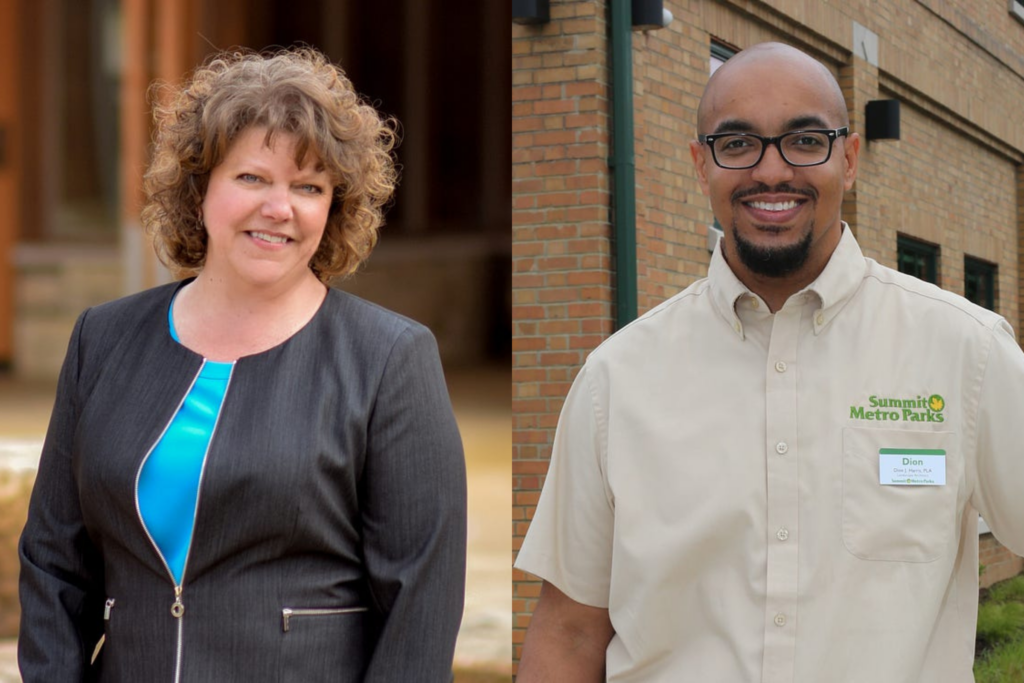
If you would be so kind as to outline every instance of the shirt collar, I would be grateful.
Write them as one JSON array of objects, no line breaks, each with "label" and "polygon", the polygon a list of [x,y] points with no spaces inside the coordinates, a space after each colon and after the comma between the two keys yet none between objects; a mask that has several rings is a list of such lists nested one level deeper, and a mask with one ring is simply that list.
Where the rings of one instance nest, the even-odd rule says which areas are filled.
[{"label": "shirt collar", "polygon": [[738,279],[726,261],[723,254],[723,239],[719,239],[709,264],[708,277],[713,303],[718,312],[740,338],[744,339],[743,325],[736,311],[736,303],[742,297],[752,292]]},{"label": "shirt collar", "polygon": [[[820,307],[815,313],[813,320],[815,334],[819,334],[843,308],[859,287],[867,266],[861,250],[849,226],[842,222],[843,232],[838,244],[825,268],[815,281],[799,292],[794,297],[809,293],[815,294],[820,301]],[[720,239],[711,258],[708,274],[713,303],[721,316],[741,339],[745,338],[742,323],[736,311],[737,300],[745,296],[755,296],[736,276],[727,263],[722,253],[722,243]]]}]

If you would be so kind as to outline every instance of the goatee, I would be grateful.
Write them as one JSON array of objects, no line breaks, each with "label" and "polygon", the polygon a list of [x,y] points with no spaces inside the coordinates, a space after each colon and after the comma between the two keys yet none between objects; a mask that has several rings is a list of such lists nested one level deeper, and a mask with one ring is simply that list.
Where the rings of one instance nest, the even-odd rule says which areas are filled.
[{"label": "goatee", "polygon": [[737,255],[741,263],[751,272],[764,277],[779,278],[787,276],[801,269],[809,257],[812,244],[813,224],[808,228],[804,237],[797,243],[784,246],[760,246],[742,237],[734,220],[732,228]]}]

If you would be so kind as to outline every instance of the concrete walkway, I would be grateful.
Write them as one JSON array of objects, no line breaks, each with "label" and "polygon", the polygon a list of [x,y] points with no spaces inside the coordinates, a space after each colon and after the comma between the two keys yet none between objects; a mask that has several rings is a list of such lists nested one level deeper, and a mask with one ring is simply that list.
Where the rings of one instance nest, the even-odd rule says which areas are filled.
[{"label": "concrete walkway", "polygon": [[[511,444],[510,375],[506,369],[467,370],[448,373],[449,385],[466,452],[469,486],[469,544],[466,607],[462,627],[456,649],[456,683],[495,683],[511,681],[511,541],[509,531],[511,504]],[[54,387],[52,383],[26,383],[0,377],[0,439],[40,439],[44,433],[53,401]],[[0,641],[0,683],[20,683],[15,660],[15,641]]]},{"label": "concrete walkway", "polygon": [[22,683],[18,670],[16,662],[16,641],[10,640],[0,640],[0,683]]}]

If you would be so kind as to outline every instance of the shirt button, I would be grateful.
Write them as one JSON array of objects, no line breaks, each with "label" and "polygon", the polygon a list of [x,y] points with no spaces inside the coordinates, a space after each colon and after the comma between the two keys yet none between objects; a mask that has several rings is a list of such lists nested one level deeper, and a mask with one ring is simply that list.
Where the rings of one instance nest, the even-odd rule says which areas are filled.
[{"label": "shirt button", "polygon": [[787,364],[782,361],[778,361],[775,365],[775,369],[780,373],[786,372],[787,368]]},{"label": "shirt button", "polygon": [[775,624],[780,627],[785,626],[787,620],[784,614],[778,613],[780,614],[775,615],[774,620]]},{"label": "shirt button", "polygon": [[737,321],[734,325],[734,329],[738,332],[742,331],[741,330],[741,324],[738,322]]},{"label": "shirt button", "polygon": [[751,298],[750,301],[750,306],[752,309],[756,309],[759,307],[759,303],[757,299],[755,298]]},{"label": "shirt button", "polygon": [[780,454],[784,454],[788,452],[788,446],[786,442],[779,442],[776,446],[776,451]]},{"label": "shirt button", "polygon": [[823,313],[819,312],[815,318],[816,322],[819,326],[824,324],[825,320]]},{"label": "shirt button", "polygon": [[785,528],[780,528],[777,532],[777,538],[781,541],[786,541],[789,536],[789,531]]}]

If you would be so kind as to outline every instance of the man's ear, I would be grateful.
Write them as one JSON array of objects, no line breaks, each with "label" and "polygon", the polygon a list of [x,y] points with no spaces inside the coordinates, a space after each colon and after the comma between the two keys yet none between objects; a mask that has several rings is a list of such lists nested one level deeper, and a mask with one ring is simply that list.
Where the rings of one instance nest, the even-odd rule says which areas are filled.
[{"label": "man's ear", "polygon": [[845,160],[844,183],[844,190],[850,190],[856,178],[859,154],[860,142],[860,137],[858,133],[850,133],[844,141],[844,154]]},{"label": "man's ear", "polygon": [[707,174],[707,164],[709,161],[707,154],[707,147],[696,140],[690,142],[690,150],[696,172],[698,181],[705,196],[710,196]]}]

